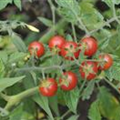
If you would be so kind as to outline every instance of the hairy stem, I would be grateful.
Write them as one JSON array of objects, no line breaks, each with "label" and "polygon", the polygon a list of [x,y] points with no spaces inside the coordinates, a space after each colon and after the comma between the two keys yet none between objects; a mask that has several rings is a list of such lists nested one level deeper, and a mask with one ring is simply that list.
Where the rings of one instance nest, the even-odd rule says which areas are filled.
[{"label": "hairy stem", "polygon": [[38,88],[39,87],[36,87],[29,89],[23,92],[16,95],[10,97],[7,104],[6,103],[5,110],[8,110],[9,111],[12,107],[16,105],[20,102],[21,102],[22,99],[26,98],[35,94],[36,92],[37,94]]}]

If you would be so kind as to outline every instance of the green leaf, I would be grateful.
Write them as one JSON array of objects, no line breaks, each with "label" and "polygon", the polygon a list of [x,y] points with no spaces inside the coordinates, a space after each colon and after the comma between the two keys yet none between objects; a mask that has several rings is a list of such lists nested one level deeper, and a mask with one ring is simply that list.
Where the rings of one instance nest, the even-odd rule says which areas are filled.
[{"label": "green leaf", "polygon": [[12,86],[13,85],[23,79],[25,76],[21,76],[21,77],[7,78],[1,78],[0,81],[0,92],[7,88],[8,87]]},{"label": "green leaf", "polygon": [[45,109],[45,111],[49,116],[51,119],[52,120],[54,120],[53,116],[49,107],[48,98],[43,96],[39,94],[38,94],[34,96],[33,99],[44,111]]},{"label": "green leaf", "polygon": [[101,0],[104,1],[111,9],[112,7],[112,5],[114,0]]},{"label": "green leaf", "polygon": [[50,106],[57,116],[61,115],[59,113],[58,103],[58,99],[57,96],[53,96],[55,97],[51,97],[49,100]]},{"label": "green leaf", "polygon": [[69,41],[73,41],[73,39],[71,35],[69,34],[66,35],[66,40]]},{"label": "green leaf", "polygon": [[1,10],[6,7],[9,3],[12,3],[12,0],[0,0],[0,10]]},{"label": "green leaf", "polygon": [[120,4],[120,0],[101,0],[103,1],[111,8],[112,8],[114,3],[116,5]]},{"label": "green leaf", "polygon": [[101,26],[104,22],[104,18],[100,12],[94,8],[93,4],[92,4],[88,2],[82,1],[81,3],[80,1],[81,13],[81,18],[82,20],[88,29],[89,28],[91,30],[92,30]]},{"label": "green leaf", "polygon": [[120,118],[120,104],[113,112],[113,120],[119,120]]},{"label": "green leaf", "polygon": [[20,52],[26,52],[27,51],[26,48],[27,48],[25,44],[19,36],[15,34],[12,34],[12,39],[13,43]]},{"label": "green leaf", "polygon": [[[78,112],[76,111],[78,103],[79,97],[79,90],[77,88],[69,92],[65,92],[63,97],[64,97],[66,105],[67,105],[70,110],[74,113]],[[69,98],[69,99],[68,100],[68,98]]]},{"label": "green leaf", "polygon": [[107,71],[106,72],[106,77],[111,81],[114,79],[118,81],[120,81],[120,75],[119,77],[120,71],[120,64],[116,62],[114,62],[113,66]]},{"label": "green leaf", "polygon": [[23,59],[26,55],[26,53],[20,52],[16,52],[12,54],[11,54],[9,58],[8,63],[12,63],[17,62],[21,60],[23,60]]},{"label": "green leaf", "polygon": [[78,120],[79,115],[74,115],[69,118],[66,120]]},{"label": "green leaf", "polygon": [[77,23],[78,19],[78,18],[80,15],[80,8],[77,1],[75,0],[56,0],[56,2],[59,6],[58,11],[60,14],[61,15],[69,22]]},{"label": "green leaf", "polygon": [[114,112],[110,112],[112,111],[110,110],[115,111],[119,105],[119,103],[117,99],[110,93],[106,87],[100,87],[100,93],[98,95],[99,104],[99,108],[100,112],[102,115],[103,116],[106,118],[110,119],[111,120],[115,120],[114,117]]},{"label": "green leaf", "polygon": [[100,113],[98,105],[98,101],[94,101],[91,105],[89,111],[88,119],[89,118],[91,120],[102,120],[101,114]]},{"label": "green leaf", "polygon": [[14,0],[14,4],[21,10],[22,8],[21,4],[21,0]]},{"label": "green leaf", "polygon": [[95,83],[95,81],[93,80],[89,82],[88,83],[88,84],[86,88],[84,90],[82,94],[82,100],[84,100],[89,99],[94,89]]},{"label": "green leaf", "polygon": [[2,78],[4,76],[5,72],[5,67],[2,60],[0,58],[0,78]]},{"label": "green leaf", "polygon": [[49,27],[52,27],[53,24],[52,21],[46,18],[42,17],[38,17],[39,20],[45,25]]},{"label": "green leaf", "polygon": [[7,63],[8,57],[7,52],[3,51],[0,51],[0,58],[3,62],[5,65]]},{"label": "green leaf", "polygon": [[18,107],[14,109],[10,115],[10,120],[14,120],[18,119],[21,120],[22,116],[21,113],[23,113],[23,106],[22,105],[18,106]]}]

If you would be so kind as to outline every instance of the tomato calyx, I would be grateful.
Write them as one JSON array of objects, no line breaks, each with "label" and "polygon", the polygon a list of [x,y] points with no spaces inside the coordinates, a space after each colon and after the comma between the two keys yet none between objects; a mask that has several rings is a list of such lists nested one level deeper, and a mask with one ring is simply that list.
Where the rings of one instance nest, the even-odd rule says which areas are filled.
[{"label": "tomato calyx", "polygon": [[57,46],[57,45],[53,47],[51,51],[53,55],[59,54],[60,52],[60,50]]},{"label": "tomato calyx", "polygon": [[68,87],[70,83],[69,80],[68,76],[64,76],[61,78],[61,82],[59,83],[59,87],[60,86],[64,85]]},{"label": "tomato calyx", "polygon": [[52,83],[48,81],[47,80],[47,79],[43,80],[42,79],[40,86],[41,87],[49,88],[53,83]]},{"label": "tomato calyx", "polygon": [[37,54],[38,48],[37,47],[35,48],[31,47],[31,49],[30,49],[33,56],[37,58]]},{"label": "tomato calyx", "polygon": [[85,78],[87,78],[87,77],[91,72],[91,74],[95,74],[95,72],[93,70],[93,65],[88,64],[84,64],[86,65],[82,66],[83,68],[83,72],[85,72]]}]

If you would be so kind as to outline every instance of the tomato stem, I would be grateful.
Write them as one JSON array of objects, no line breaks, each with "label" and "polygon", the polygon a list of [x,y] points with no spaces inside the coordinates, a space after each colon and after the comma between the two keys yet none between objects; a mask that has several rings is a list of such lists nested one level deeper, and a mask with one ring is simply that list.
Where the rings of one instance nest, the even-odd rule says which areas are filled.
[{"label": "tomato stem", "polygon": [[7,103],[5,107],[6,108],[4,109],[9,111],[12,107],[16,105],[23,99],[33,95],[38,91],[38,87],[34,87],[34,88],[29,89],[23,92],[13,96],[10,96]]},{"label": "tomato stem", "polygon": [[10,96],[7,95],[2,93],[1,91],[0,95],[5,101],[9,101],[10,97]]},{"label": "tomato stem", "polygon": [[75,42],[77,43],[77,39],[76,34],[75,27],[73,23],[71,23],[73,34]]},{"label": "tomato stem", "polygon": [[70,113],[72,112],[69,110],[67,111],[61,116],[61,120],[64,120],[62,119],[66,116]]},{"label": "tomato stem", "polygon": [[51,8],[52,14],[53,25],[55,25],[56,20],[55,17],[55,7],[53,3],[52,4],[52,0],[48,0],[48,2]]}]

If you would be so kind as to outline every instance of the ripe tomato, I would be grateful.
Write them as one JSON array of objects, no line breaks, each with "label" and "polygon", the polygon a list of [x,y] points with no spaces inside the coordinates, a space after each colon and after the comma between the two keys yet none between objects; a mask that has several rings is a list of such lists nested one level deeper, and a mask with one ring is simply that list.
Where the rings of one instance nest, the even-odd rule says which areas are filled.
[{"label": "ripe tomato", "polygon": [[77,43],[76,43],[72,41],[66,41],[64,45],[63,45],[61,50],[61,54],[65,59],[72,60],[74,59],[70,54],[74,55],[75,58],[78,58],[79,54],[79,50],[77,50],[78,46]]},{"label": "ripe tomato", "polygon": [[102,63],[101,61],[101,65],[97,68],[100,70],[105,70],[109,69],[112,65],[113,64],[113,60],[111,56],[108,54],[101,54],[100,56],[99,54],[99,59],[103,61]]},{"label": "ripe tomato", "polygon": [[59,81],[60,84],[62,89],[66,91],[69,91],[75,88],[77,84],[77,80],[78,82],[76,74],[70,71],[66,72],[65,71],[63,78],[60,78]]},{"label": "ripe tomato", "polygon": [[53,78],[49,78],[45,80],[40,84],[39,91],[43,96],[45,96],[50,97],[55,95],[57,91],[58,86],[57,88],[57,83]]},{"label": "ripe tomato", "polygon": [[65,39],[61,36],[57,35],[55,36],[54,36],[50,39],[49,44],[49,46],[50,50],[55,51],[53,52],[57,53],[55,52],[60,53],[60,51],[65,42]]},{"label": "ripe tomato", "polygon": [[[87,38],[83,38],[81,44],[83,48],[84,49],[85,49],[85,53],[83,53],[87,56],[91,56],[95,54],[97,50],[98,47],[96,39],[95,39],[92,37],[85,37]],[[85,47],[86,48],[84,48],[84,47]]]},{"label": "ripe tomato", "polygon": [[86,61],[82,63],[79,69],[81,76],[83,79],[91,80],[95,78],[97,74],[98,70],[97,63],[95,62],[90,61]]},{"label": "ripe tomato", "polygon": [[29,51],[31,55],[34,55],[38,57],[38,58],[42,56],[44,54],[45,50],[44,45],[41,43],[37,41],[33,41],[35,42],[30,43],[28,47],[28,51]]}]

